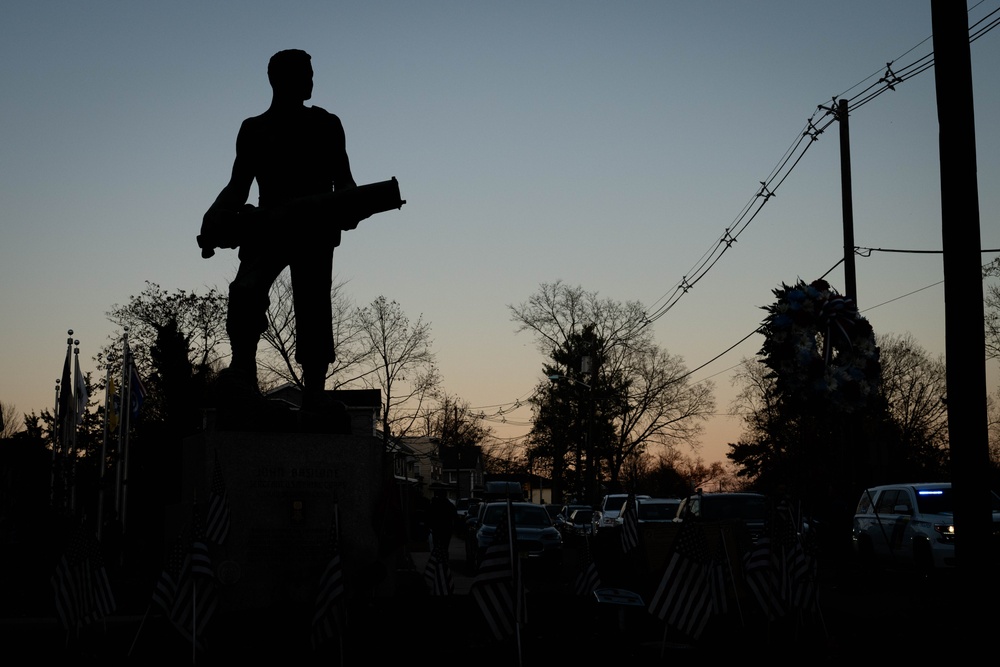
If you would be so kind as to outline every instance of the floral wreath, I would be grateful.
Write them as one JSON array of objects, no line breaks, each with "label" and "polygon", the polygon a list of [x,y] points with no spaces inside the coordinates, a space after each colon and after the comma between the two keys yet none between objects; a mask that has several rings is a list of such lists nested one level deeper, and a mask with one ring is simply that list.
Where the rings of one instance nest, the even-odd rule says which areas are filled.
[{"label": "floral wreath", "polygon": [[821,279],[808,284],[800,280],[791,286],[784,284],[773,292],[777,298],[774,304],[764,307],[768,314],[760,329],[766,339],[760,353],[763,361],[771,370],[780,394],[793,400],[822,399],[833,407],[847,411],[864,406],[876,392],[880,370],[879,353],[871,324],[860,315],[853,301],[841,296],[825,281]]}]

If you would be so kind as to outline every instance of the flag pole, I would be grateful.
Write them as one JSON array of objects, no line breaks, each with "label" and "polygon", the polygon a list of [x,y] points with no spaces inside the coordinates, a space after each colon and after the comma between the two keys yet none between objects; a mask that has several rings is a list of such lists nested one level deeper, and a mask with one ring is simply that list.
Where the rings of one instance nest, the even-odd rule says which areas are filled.
[{"label": "flag pole", "polygon": [[508,492],[506,499],[507,511],[508,548],[511,567],[512,589],[514,595],[515,609],[516,649],[517,649],[518,665],[522,665],[521,632],[520,605],[523,603],[519,588],[519,562],[516,558],[514,517],[511,498]]},{"label": "flag pole", "polygon": [[[192,620],[191,632],[192,642],[192,664],[196,664],[197,630],[197,578],[193,576],[193,565],[192,567]],[[199,533],[194,527],[198,524],[194,517],[197,510],[197,488],[192,494],[192,544],[190,548],[189,561],[193,564],[193,559],[190,554],[193,554],[193,544]]]},{"label": "flag pole", "polygon": [[[123,392],[128,396],[128,402],[123,404],[123,421],[125,425],[123,436],[123,444],[121,452],[122,459],[120,464],[121,484],[121,522],[123,536],[126,531],[129,475],[129,445],[132,417],[132,398],[131,375],[134,362],[132,353],[128,344],[128,333],[127,328],[124,335]],[[124,387],[128,387],[127,392]]]},{"label": "flag pole", "polygon": [[69,485],[70,509],[75,515],[76,507],[76,480],[78,435],[79,427],[82,421],[82,413],[85,409],[85,405],[81,406],[80,401],[86,401],[85,391],[81,395],[81,389],[86,389],[82,378],[79,363],[79,340],[75,338],[74,343],[75,347],[73,351],[74,359],[74,369],[73,384],[74,390],[72,399],[73,403],[71,426],[69,468],[68,475]]},{"label": "flag pole", "polygon": [[50,507],[54,507],[55,503],[55,491],[58,441],[57,432],[60,422],[58,415],[59,411],[59,406],[60,386],[61,380],[57,377],[55,387],[55,400],[53,413],[54,419],[51,433],[52,457],[50,469]]},{"label": "flag pole", "polygon": [[124,515],[122,505],[122,473],[124,437],[129,425],[129,403],[128,396],[129,388],[127,380],[128,344],[128,327],[124,327],[121,380],[120,389],[120,406],[121,414],[119,418],[118,433],[118,440],[115,461],[115,507],[116,517],[124,533]]},{"label": "flag pole", "polygon": [[[346,608],[341,610],[343,617],[341,623],[341,627],[338,633],[338,650],[340,659],[339,664],[344,666],[344,635],[347,625]],[[339,552],[340,547],[339,524],[339,502],[334,502],[334,529],[335,543]],[[333,613],[337,613],[336,608]]]},{"label": "flag pole", "polygon": [[64,365],[59,394],[57,421],[53,427],[59,431],[58,455],[54,454],[56,475],[55,484],[61,486],[62,496],[58,499],[62,509],[66,509],[68,486],[68,481],[66,477],[66,464],[65,457],[68,451],[70,434],[69,426],[73,397],[73,386],[71,374],[71,366],[73,342],[73,329],[68,329],[67,352]]},{"label": "flag pole", "polygon": [[196,664],[196,655],[197,639],[196,635],[197,631],[197,580],[192,577],[192,626],[191,630],[192,640],[192,664]]},{"label": "flag pole", "polygon": [[[97,539],[101,541],[104,521],[104,505],[107,449],[109,434],[109,408],[111,397],[111,370],[109,364],[106,368],[105,393],[105,407],[103,433],[99,465],[98,499],[97,514]],[[98,353],[98,363],[102,358],[102,354]]]},{"label": "flag pole", "polygon": [[721,530],[720,533],[727,565],[730,575],[734,597],[741,620],[741,626],[745,628],[746,625],[742,610],[742,605],[739,598],[739,592],[736,586],[736,578],[734,573],[725,530]]}]

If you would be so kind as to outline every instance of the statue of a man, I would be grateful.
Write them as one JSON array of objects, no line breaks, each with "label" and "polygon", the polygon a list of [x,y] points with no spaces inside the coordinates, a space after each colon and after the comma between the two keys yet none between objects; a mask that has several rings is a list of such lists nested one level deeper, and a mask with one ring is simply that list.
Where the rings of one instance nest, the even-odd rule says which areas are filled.
[{"label": "statue of a man", "polygon": [[325,407],[324,391],[329,364],[335,360],[331,299],[333,252],[341,241],[341,230],[354,228],[359,220],[334,220],[328,216],[266,217],[267,213],[298,199],[356,187],[346,150],[345,133],[339,117],[319,107],[303,104],[312,96],[313,74],[310,55],[298,49],[277,52],[268,63],[268,78],[273,91],[272,102],[263,114],[244,120],[237,136],[236,154],[231,177],[205,215],[202,230],[245,206],[253,180],[257,181],[262,222],[239,240],[239,269],[230,286],[227,326],[232,352],[230,367],[224,371],[227,390],[257,392],[256,355],[259,339],[266,329],[270,287],[286,266],[290,268],[296,324],[296,360],[302,368],[304,410],[319,410]]}]

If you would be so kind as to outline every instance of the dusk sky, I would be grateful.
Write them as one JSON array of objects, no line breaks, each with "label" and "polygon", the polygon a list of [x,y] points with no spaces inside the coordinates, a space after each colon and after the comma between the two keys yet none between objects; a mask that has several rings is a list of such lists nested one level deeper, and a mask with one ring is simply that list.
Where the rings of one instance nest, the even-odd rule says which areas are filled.
[{"label": "dusk sky", "polygon": [[[718,415],[708,424],[697,455],[720,461],[741,427],[728,415],[733,368],[759,350],[763,338],[753,333],[780,284],[823,277],[844,292],[843,249],[838,126],[833,122],[808,149],[755,218],[740,217],[820,111],[835,98],[853,99],[892,69],[897,72],[931,53],[931,2],[922,0],[627,2],[143,2],[15,0],[5,3],[0,33],[0,285],[0,399],[24,413],[52,407],[70,328],[80,341],[82,370],[95,370],[93,357],[115,329],[105,313],[154,281],[166,290],[225,290],[239,263],[233,250],[203,260],[195,241],[203,214],[229,177],[239,122],[270,104],[266,62],[278,49],[299,48],[311,53],[315,75],[312,103],[340,116],[358,184],[398,178],[405,207],[377,215],[347,234],[335,255],[335,277],[359,306],[382,295],[429,322],[445,390],[487,415],[499,436],[525,435],[531,411],[522,404],[542,376],[543,359],[529,333],[516,334],[508,306],[524,302],[544,283],[562,281],[619,301],[639,301],[652,313],[671,300],[729,228],[742,228],[739,238],[653,326],[658,344],[683,358],[695,381],[714,382]],[[855,245],[872,250],[857,258],[858,302],[877,334],[909,334],[934,357],[945,352],[942,256],[928,252],[942,249],[935,69],[929,68],[851,112]],[[992,30],[972,43],[982,248],[999,249],[1000,169],[1000,30]],[[969,2],[973,33],[1000,18],[1000,0]],[[991,361],[987,377],[993,391],[998,370]]]}]

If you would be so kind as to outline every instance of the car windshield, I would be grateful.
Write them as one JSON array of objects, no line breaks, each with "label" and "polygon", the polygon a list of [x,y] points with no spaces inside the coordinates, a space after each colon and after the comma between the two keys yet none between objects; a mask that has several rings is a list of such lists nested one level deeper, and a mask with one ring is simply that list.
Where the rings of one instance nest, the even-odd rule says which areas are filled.
[{"label": "car windshield", "polygon": [[753,520],[764,520],[766,516],[766,503],[764,496],[716,496],[704,495],[701,500],[701,508],[702,518],[708,521],[738,518]]},{"label": "car windshield", "polygon": [[638,509],[638,518],[641,520],[667,520],[671,519],[675,516],[678,503],[640,503]]},{"label": "car windshield", "polygon": [[604,509],[606,511],[621,511],[627,499],[627,496],[623,496],[619,497],[608,497],[605,502]]},{"label": "car windshield", "polygon": [[[547,512],[543,507],[532,505],[513,505],[514,523],[518,526],[543,527],[551,526],[551,521]],[[495,504],[487,507],[482,523],[489,526],[496,526],[500,521],[507,508],[505,504]]]},{"label": "car windshield", "polygon": [[953,514],[953,509],[952,488],[943,487],[941,488],[923,488],[917,490],[917,504],[919,513],[924,514]]},{"label": "car windshield", "polygon": [[588,509],[589,510],[575,510],[571,516],[573,523],[587,523],[591,521],[593,515],[593,511]]}]

